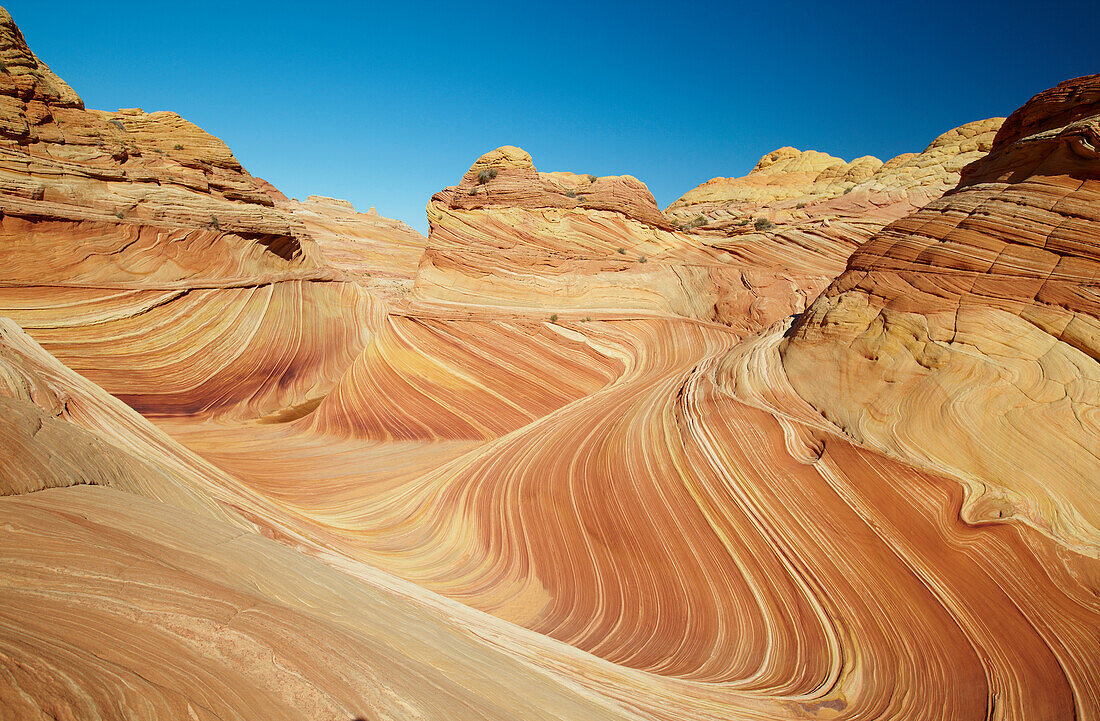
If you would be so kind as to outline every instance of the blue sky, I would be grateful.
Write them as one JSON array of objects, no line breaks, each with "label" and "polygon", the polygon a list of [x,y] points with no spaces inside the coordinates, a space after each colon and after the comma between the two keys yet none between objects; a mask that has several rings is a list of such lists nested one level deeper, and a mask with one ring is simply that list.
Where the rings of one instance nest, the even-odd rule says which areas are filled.
[{"label": "blue sky", "polygon": [[662,207],[710,177],[745,174],[764,153],[786,144],[849,158],[871,153],[883,159],[921,149],[939,133],[972,120],[1009,113],[1035,93],[1068,78],[1100,71],[1100,42],[1095,34],[1096,6],[1086,2],[662,3],[560,2],[528,5],[487,1],[433,3],[129,2],[5,1],[35,52],[74,87],[90,108],[174,110],[227,142],[247,169],[294,197],[318,194],[344,198],[426,230],[424,207],[433,192],[455,183],[479,155],[503,144],[519,145],[530,152],[539,170],[635,175],[648,184]]}]

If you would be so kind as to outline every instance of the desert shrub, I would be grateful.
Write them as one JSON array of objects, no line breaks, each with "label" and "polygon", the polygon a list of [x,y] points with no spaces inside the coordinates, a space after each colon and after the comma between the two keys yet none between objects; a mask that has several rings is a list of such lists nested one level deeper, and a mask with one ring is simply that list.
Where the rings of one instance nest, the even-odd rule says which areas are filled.
[{"label": "desert shrub", "polygon": [[574,190],[567,190],[566,192],[565,190],[565,195],[570,198],[576,198],[577,196]]},{"label": "desert shrub", "polygon": [[470,196],[474,196],[478,193],[476,187],[471,187],[468,192],[469,197]]},{"label": "desert shrub", "polygon": [[802,209],[806,206],[806,202],[800,202],[795,205],[796,209]]},{"label": "desert shrub", "polygon": [[765,218],[757,218],[754,223],[755,230],[762,231],[770,230],[776,227],[774,223],[769,220]]},{"label": "desert shrub", "polygon": [[126,129],[122,122],[116,119],[108,120],[108,123],[120,130],[126,133]]},{"label": "desert shrub", "polygon": [[557,322],[559,316],[555,313],[550,316],[550,321],[553,322]]},{"label": "desert shrub", "polygon": [[179,151],[184,149],[184,145],[176,143],[173,147],[173,149]]},{"label": "desert shrub", "polygon": [[497,168],[487,168],[479,171],[477,178],[479,184],[484,185],[497,176],[498,172]]},{"label": "desert shrub", "polygon": [[597,178],[597,176],[590,174],[586,176],[590,184],[596,182]]},{"label": "desert shrub", "polygon": [[843,192],[844,196],[845,195],[849,194],[852,190],[854,188],[850,187],[847,187]]},{"label": "desert shrub", "polygon": [[626,249],[621,247],[620,247],[618,248],[617,249],[617,253],[624,255],[626,254]]},{"label": "desert shrub", "polygon": [[639,257],[638,262],[641,263],[646,263],[647,261],[647,257],[643,255]]},{"label": "desert shrub", "polygon": [[124,215],[123,211],[117,211],[115,214],[116,218],[120,219],[124,219]]},{"label": "desert shrub", "polygon": [[211,214],[210,227],[220,231],[220,223],[219,219],[215,216]]}]

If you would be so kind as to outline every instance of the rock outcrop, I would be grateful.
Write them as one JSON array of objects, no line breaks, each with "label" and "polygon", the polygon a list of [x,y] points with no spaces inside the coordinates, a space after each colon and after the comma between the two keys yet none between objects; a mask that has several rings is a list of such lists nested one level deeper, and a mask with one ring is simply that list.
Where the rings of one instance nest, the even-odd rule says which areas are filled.
[{"label": "rock outcrop", "polygon": [[427,239],[405,223],[382,216],[372,207],[367,213],[357,212],[352,204],[346,201],[310,195],[305,201],[276,198],[276,206],[286,211],[303,224],[307,233],[319,246],[325,261],[378,297],[397,303],[410,292],[420,259],[427,244]]},{"label": "rock outcrop", "polygon": [[173,113],[124,110],[113,113],[86,110],[78,96],[35,57],[6,12],[0,18],[0,232],[6,270],[0,282],[0,313],[10,316],[59,359],[147,414],[231,414],[253,417],[290,412],[320,398],[369,339],[369,324],[361,322],[379,302],[325,256],[305,225],[285,203],[274,200],[266,183],[249,175],[221,141]]},{"label": "rock outcrop", "polygon": [[1088,548],[1098,540],[1100,497],[1094,481],[1100,477],[1100,384],[1100,305],[1097,293],[1100,253],[1096,240],[1100,222],[1100,76],[1091,76],[1062,84],[1033,98],[1004,123],[987,157],[966,169],[957,189],[883,230],[851,257],[847,269],[797,324],[784,352],[784,363],[798,391],[856,439],[891,455],[965,479],[970,492],[965,514],[975,522],[1017,516],[1071,543]]},{"label": "rock outcrop", "polygon": [[955,185],[964,166],[986,155],[1003,119],[997,118],[965,124],[938,137],[922,152],[902,155],[883,163],[869,156],[847,162],[822,153],[783,148],[765,156],[745,178],[715,178],[684,195],[666,210],[675,225],[699,242],[731,254],[740,270],[740,277],[723,285],[718,317],[745,335],[758,331],[782,318],[802,311],[844,268],[848,257],[878,230],[938,197]]},{"label": "rock outcrop", "polygon": [[848,163],[838,158],[814,150],[802,151],[792,147],[784,147],[763,156],[750,173],[742,178],[715,178],[688,192],[669,207],[669,214],[687,220],[692,213],[730,205],[750,204],[761,206],[783,200],[834,197],[843,193],[847,189],[872,177],[883,165],[882,161],[872,156],[865,156]]},{"label": "rock outcrop", "polygon": [[941,195],[956,184],[962,169],[988,152],[1003,118],[993,118],[966,124],[940,135],[923,152],[902,154],[884,163],[873,156],[865,156],[849,162],[817,151],[801,151],[787,146],[765,155],[748,175],[740,178],[715,178],[690,191],[669,206],[666,213],[680,224],[688,224],[701,217],[705,225],[719,227],[754,215],[779,220],[812,214],[814,209],[798,214],[804,207],[853,193],[876,196],[871,203],[864,197],[861,202],[870,206],[908,202],[907,212]]},{"label": "rock outcrop", "polygon": [[434,195],[427,209],[431,232],[410,299],[414,306],[461,306],[463,314],[473,311],[587,317],[645,313],[715,319],[720,287],[713,277],[726,269],[723,257],[673,231],[646,187],[632,176],[598,178],[567,173],[537,173],[528,153],[509,145],[486,154],[476,161],[459,184]]},{"label": "rock outcrop", "polygon": [[[783,152],[756,173],[756,199],[697,228],[662,213],[639,180],[538,172],[523,150],[493,150],[429,203],[430,237],[331,199],[293,201],[244,171],[222,143],[170,113],[92,112],[31,54],[8,16],[0,17],[0,209],[0,233],[13,267],[0,284],[0,426],[0,664],[0,717],[36,719],[631,719],[1090,719],[1100,713],[1100,543],[1096,537],[1097,480],[1097,77],[1079,79],[1042,94],[1007,120],[991,143],[983,123],[938,140],[923,154],[880,165]],[[985,150],[942,199],[942,183]]]}]

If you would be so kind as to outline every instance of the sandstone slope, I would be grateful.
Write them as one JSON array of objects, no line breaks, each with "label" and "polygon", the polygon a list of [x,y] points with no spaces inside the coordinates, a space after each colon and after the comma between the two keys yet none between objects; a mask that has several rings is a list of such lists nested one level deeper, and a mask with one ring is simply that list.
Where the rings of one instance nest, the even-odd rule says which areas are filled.
[{"label": "sandstone slope", "polygon": [[85,110],[80,98],[35,57],[6,12],[0,18],[0,237],[7,269],[0,283],[0,313],[12,317],[60,360],[148,414],[227,413],[248,417],[292,413],[323,395],[370,337],[369,317],[379,302],[325,257],[303,222],[269,195],[269,185],[247,174],[224,143],[173,113],[125,110],[114,113]]},{"label": "sandstone slope", "polygon": [[963,478],[970,491],[965,515],[975,522],[1016,516],[1081,548],[1096,548],[1100,505],[1100,395],[1100,307],[1097,282],[1100,272],[1100,76],[1069,81],[1036,96],[1004,123],[988,156],[967,169],[956,190],[884,229],[850,258],[847,270],[799,321],[784,351],[784,364],[799,392],[853,437],[886,453]]},{"label": "sandstone slope", "polygon": [[[1046,96],[1006,123],[990,156],[960,189],[880,234],[791,329],[789,319],[841,272],[857,242],[917,205],[909,189],[837,196],[814,227],[677,230],[637,179],[538,172],[525,152],[508,146],[489,153],[428,205],[431,234],[414,269],[415,237],[327,200],[293,203],[231,163],[218,141],[174,120],[140,118],[168,158],[156,184],[128,174],[146,163],[147,139],[115,158],[101,135],[81,146],[88,157],[47,173],[30,161],[76,151],[49,138],[11,142],[13,187],[44,186],[41,199],[3,193],[21,266],[0,292],[0,304],[42,347],[6,325],[0,394],[18,416],[0,451],[50,468],[12,481],[13,498],[1,498],[0,702],[22,716],[346,718],[949,719],[1097,718],[1100,568],[1081,502],[1096,480],[1072,478],[1072,459],[1042,483],[1043,462],[996,433],[1020,419],[1040,449],[1088,439],[1091,283],[1080,261],[1095,250],[1088,221],[1094,79]],[[943,224],[919,219],[975,193],[1010,193],[1014,212],[966,213],[967,221],[1023,236],[1059,209],[1047,251],[1071,259],[1048,288],[1058,302],[1020,299],[1021,272],[992,292],[967,275],[979,322],[962,361],[1003,363],[1003,384],[979,365],[915,386],[936,371],[905,358],[943,308],[961,308],[957,268],[932,276],[911,268],[981,257],[989,242],[921,254]],[[974,485],[1016,482],[987,474],[997,460],[1033,471],[1032,497],[1049,500],[1062,526],[1023,513],[975,514]],[[843,332],[864,332],[835,298],[850,291],[882,305],[884,346],[846,342]],[[1051,340],[1040,371],[1065,386],[1065,401],[1012,355],[1030,337],[1003,317],[1026,318]],[[36,63],[43,105],[68,112],[73,126],[139,122],[86,111]],[[981,407],[997,452],[983,456],[949,414]],[[938,396],[1010,398],[1013,408],[937,404]],[[98,210],[114,193],[143,198],[126,217]],[[171,159],[176,144],[200,149],[197,169]],[[237,213],[229,226],[201,221],[209,207]],[[18,94],[10,125],[38,117]],[[33,59],[10,22],[4,40]],[[873,351],[898,369],[866,368]],[[1043,437],[1033,411],[1061,430]],[[228,198],[229,181],[257,196]],[[72,487],[86,478],[111,488]],[[1084,414],[1077,431],[1065,409]]]}]

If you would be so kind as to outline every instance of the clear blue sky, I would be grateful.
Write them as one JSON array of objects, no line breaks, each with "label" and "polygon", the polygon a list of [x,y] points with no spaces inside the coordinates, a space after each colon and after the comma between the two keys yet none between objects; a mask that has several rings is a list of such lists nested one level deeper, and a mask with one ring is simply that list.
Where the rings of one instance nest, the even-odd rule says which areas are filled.
[{"label": "clear blue sky", "polygon": [[346,198],[364,210],[371,205],[426,232],[424,207],[432,193],[455,182],[480,154],[507,143],[529,150],[539,169],[634,175],[646,182],[662,206],[710,177],[745,174],[762,154],[786,144],[849,158],[870,153],[883,159],[922,148],[940,132],[969,121],[1011,112],[1036,92],[1071,77],[1100,71],[1097,7],[1093,2],[754,2],[750,3],[560,2],[541,4],[479,0],[440,3],[200,2],[2,0],[38,55],[74,87],[92,109],[174,110],[226,141],[247,169],[295,197],[317,194]]}]

